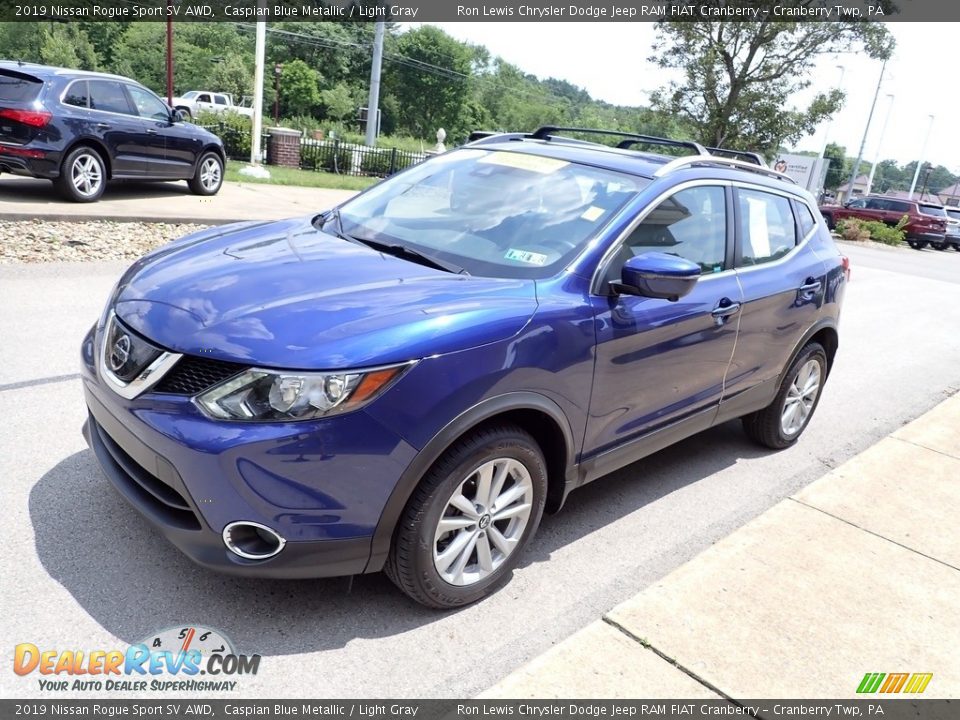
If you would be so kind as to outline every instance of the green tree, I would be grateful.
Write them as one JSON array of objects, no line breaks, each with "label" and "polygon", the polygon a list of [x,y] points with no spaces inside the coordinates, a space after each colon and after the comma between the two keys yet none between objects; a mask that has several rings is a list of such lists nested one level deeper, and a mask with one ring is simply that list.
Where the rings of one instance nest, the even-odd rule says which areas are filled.
[{"label": "green tree", "polygon": [[424,25],[400,35],[397,41],[397,56],[386,56],[385,83],[399,102],[401,128],[421,138],[432,138],[438,128],[443,127],[451,138],[463,135],[469,127],[471,120],[465,112],[471,88],[470,80],[474,55],[469,46],[456,40],[434,26]]},{"label": "green tree", "polygon": [[246,96],[252,95],[253,89],[253,71],[246,63],[243,55],[231,54],[213,66],[210,77],[211,81],[211,89],[232,94],[237,104]]},{"label": "green tree", "polygon": [[826,176],[824,185],[826,189],[834,190],[849,180],[850,166],[847,159],[845,147],[839,145],[835,143],[827,143],[824,155],[824,159],[829,161],[829,165]]},{"label": "green tree", "polygon": [[790,110],[790,99],[812,84],[813,65],[819,57],[863,48],[873,58],[890,57],[895,41],[882,23],[848,22],[777,22],[766,19],[747,22],[659,22],[652,60],[663,69],[683,71],[684,78],[659,89],[652,98],[655,108],[681,116],[697,128],[698,139],[707,145],[772,153],[781,145],[794,143],[839,109],[844,96],[838,89],[818,93],[807,108]]},{"label": "green tree", "polygon": [[284,64],[283,70],[280,80],[280,101],[282,114],[286,116],[297,115],[311,115],[321,100],[319,85],[322,79],[319,73],[300,59]]},{"label": "green tree", "polygon": [[324,112],[327,118],[337,121],[341,121],[355,114],[357,105],[349,87],[346,83],[336,83],[334,87],[321,91],[321,98],[324,108]]}]

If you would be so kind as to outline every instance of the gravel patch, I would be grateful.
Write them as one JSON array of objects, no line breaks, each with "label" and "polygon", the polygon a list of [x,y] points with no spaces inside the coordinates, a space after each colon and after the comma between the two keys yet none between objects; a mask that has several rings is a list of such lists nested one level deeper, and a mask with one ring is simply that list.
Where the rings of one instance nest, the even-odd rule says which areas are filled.
[{"label": "gravel patch", "polygon": [[154,223],[98,221],[94,222],[68,222],[27,220],[23,221],[0,221],[0,264],[58,262],[63,261],[134,260],[151,250],[173,240],[209,226],[183,223],[162,224]]}]

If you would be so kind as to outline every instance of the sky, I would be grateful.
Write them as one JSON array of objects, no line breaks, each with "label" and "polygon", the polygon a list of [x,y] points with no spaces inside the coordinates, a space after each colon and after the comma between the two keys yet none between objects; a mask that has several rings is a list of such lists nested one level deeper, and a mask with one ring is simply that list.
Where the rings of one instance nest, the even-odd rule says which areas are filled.
[{"label": "sky", "polygon": [[[672,78],[647,61],[654,36],[654,24],[641,22],[557,23],[434,23],[456,38],[485,46],[494,54],[541,78],[554,76],[584,88],[595,98],[622,105],[647,105],[649,94]],[[948,80],[960,66],[960,23],[918,23],[896,22],[887,24],[898,43],[894,58],[888,63],[864,151],[864,160],[893,158],[901,164],[919,159],[930,128],[924,159],[960,175],[960,135],[955,131],[960,117],[960,87]],[[881,63],[858,53],[820,59],[813,88],[796,102],[808,101],[814,92],[840,86],[847,95],[843,109],[829,122],[824,122],[813,135],[801,139],[793,149],[819,152],[826,140],[846,146],[848,156],[856,156],[861,144],[880,74]],[[880,136],[889,114],[889,119],[880,148]],[[894,94],[893,104],[886,95]],[[929,115],[935,116],[931,127]]]}]

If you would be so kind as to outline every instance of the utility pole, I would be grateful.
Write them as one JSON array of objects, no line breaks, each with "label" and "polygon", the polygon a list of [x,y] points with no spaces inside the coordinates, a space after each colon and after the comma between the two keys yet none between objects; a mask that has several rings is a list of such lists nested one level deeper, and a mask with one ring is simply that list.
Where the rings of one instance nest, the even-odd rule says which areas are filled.
[{"label": "utility pole", "polygon": [[913,199],[913,197],[918,180],[921,167],[923,163],[934,120],[934,116],[932,113],[929,117],[929,122],[926,135],[924,141],[913,178],[909,193],[909,199]]},{"label": "utility pole", "polygon": [[166,82],[167,100],[168,106],[172,107],[173,103],[173,21],[172,11],[173,0],[167,0],[166,48]]},{"label": "utility pole", "polygon": [[282,73],[283,65],[278,62],[275,66],[275,92],[274,115],[274,122],[275,126],[279,126],[279,108],[280,82]]},{"label": "utility pole", "polygon": [[887,60],[884,60],[871,107],[858,155],[853,167],[853,170],[849,182],[849,191],[846,197],[849,199],[853,198],[854,185],[863,156],[864,150],[877,100],[884,76]]},{"label": "utility pole", "polygon": [[375,26],[375,32],[373,54],[370,79],[370,89],[368,99],[365,142],[367,146],[374,147],[376,143],[379,126],[379,96],[384,37],[384,21],[376,21]]},{"label": "utility pole", "polygon": [[[253,115],[253,135],[251,139],[251,165],[258,166],[260,161],[262,128],[263,124],[263,94],[265,51],[266,21],[258,21],[256,25],[255,56],[255,69]],[[263,0],[258,3],[262,8]]]}]

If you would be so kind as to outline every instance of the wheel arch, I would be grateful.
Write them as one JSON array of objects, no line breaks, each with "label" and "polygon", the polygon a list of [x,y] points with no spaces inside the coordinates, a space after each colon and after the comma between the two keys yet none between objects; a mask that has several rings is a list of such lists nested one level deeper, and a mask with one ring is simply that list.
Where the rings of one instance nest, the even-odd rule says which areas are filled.
[{"label": "wheel arch", "polygon": [[811,342],[817,342],[823,346],[827,357],[827,377],[831,371],[839,344],[839,337],[836,325],[833,321],[825,320],[809,330],[795,347],[784,367],[784,372],[790,367],[798,355],[802,352],[803,348]]},{"label": "wheel arch", "polygon": [[545,396],[531,392],[514,392],[486,399],[462,413],[440,430],[420,451],[399,479],[382,512],[372,540],[370,558],[364,572],[373,572],[382,569],[390,550],[396,526],[410,498],[420,481],[446,450],[462,437],[485,426],[508,423],[524,429],[538,442],[546,462],[548,478],[547,511],[554,512],[560,509],[576,467],[574,437],[568,420],[559,405]]}]

